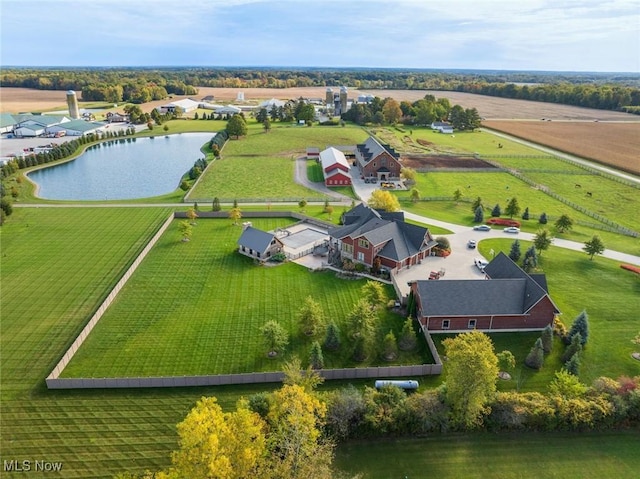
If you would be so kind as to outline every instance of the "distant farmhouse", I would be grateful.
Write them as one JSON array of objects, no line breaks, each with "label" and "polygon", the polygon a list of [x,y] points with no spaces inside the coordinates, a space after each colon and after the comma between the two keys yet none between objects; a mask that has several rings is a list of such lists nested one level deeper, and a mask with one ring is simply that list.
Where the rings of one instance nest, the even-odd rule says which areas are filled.
[{"label": "distant farmhouse", "polygon": [[446,122],[433,122],[431,125],[431,129],[434,130],[438,131],[441,133],[447,134],[451,134],[455,131],[454,130],[452,125]]},{"label": "distant farmhouse", "polygon": [[72,120],[66,116],[54,115],[44,115],[22,114],[16,115],[6,114],[2,114],[2,134],[12,134],[17,137],[48,137],[71,136],[80,136],[103,131],[106,126],[104,122],[93,122],[80,119]]},{"label": "distant farmhouse", "polygon": [[367,206],[360,204],[344,214],[342,220],[344,225],[329,230],[333,250],[339,253],[340,259],[346,259],[372,267],[376,263],[392,272],[420,263],[423,259],[430,255],[432,249],[437,244],[427,228],[422,227],[404,222],[404,213],[388,213],[375,210]]},{"label": "distant farmhouse", "polygon": [[483,269],[487,279],[473,280],[446,280],[442,281],[420,280],[412,282],[411,290],[416,306],[416,315],[423,328],[431,332],[459,332],[475,329],[483,331],[535,331],[544,329],[548,325],[552,325],[555,317],[560,311],[550,298],[544,274],[528,274],[519,267],[507,256],[501,252]]},{"label": "distant farmhouse", "polygon": [[373,178],[379,181],[385,181],[399,178],[401,169],[400,156],[388,145],[383,145],[371,135],[364,143],[357,145],[355,155],[357,165],[360,171],[360,175],[365,179],[369,179]]}]

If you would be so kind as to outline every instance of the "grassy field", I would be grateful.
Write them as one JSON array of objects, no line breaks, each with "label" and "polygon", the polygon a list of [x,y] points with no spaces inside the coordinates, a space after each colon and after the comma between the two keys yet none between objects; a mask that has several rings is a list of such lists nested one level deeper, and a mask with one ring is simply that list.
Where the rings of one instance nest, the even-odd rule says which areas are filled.
[{"label": "grassy field", "polygon": [[637,477],[640,469],[640,457],[638,453],[638,431],[623,431],[610,433],[514,434],[437,435],[424,438],[397,439],[351,442],[340,446],[335,461],[342,469],[351,473],[364,473],[364,479],[382,479],[438,477],[444,479],[466,478],[471,479],[499,478],[504,479],[595,479],[619,477]]},{"label": "grassy field", "polygon": [[319,193],[294,183],[294,160],[305,154],[307,146],[316,146],[323,148],[331,144],[353,144],[366,140],[366,132],[358,127],[305,127],[276,124],[268,134],[264,132],[261,125],[250,121],[247,138],[229,140],[222,151],[222,159],[214,162],[208,169],[198,184],[190,193],[190,198],[254,198],[260,200],[267,198],[315,198],[324,196]]},{"label": "grassy field", "polygon": [[[89,377],[156,376],[235,373],[278,370],[284,361],[296,355],[306,362],[312,340],[298,333],[296,317],[304,298],[310,294],[321,304],[326,315],[341,326],[355,303],[364,281],[338,280],[332,272],[310,274],[306,268],[290,263],[274,267],[256,266],[253,261],[236,253],[236,242],[242,230],[227,220],[199,220],[190,243],[181,243],[176,221],[141,265],[64,372],[64,377]],[[286,354],[279,359],[268,359],[259,329],[268,320],[276,320],[290,332],[291,341]],[[375,356],[363,364],[421,364],[428,359],[423,350],[413,354],[403,353],[394,363],[385,363]],[[379,339],[391,328],[399,336],[403,318],[384,311],[379,324]],[[325,354],[326,367],[353,367],[346,344],[342,354]],[[286,220],[255,220],[253,225],[266,231],[292,223]],[[389,286],[387,294],[393,293]]]}]

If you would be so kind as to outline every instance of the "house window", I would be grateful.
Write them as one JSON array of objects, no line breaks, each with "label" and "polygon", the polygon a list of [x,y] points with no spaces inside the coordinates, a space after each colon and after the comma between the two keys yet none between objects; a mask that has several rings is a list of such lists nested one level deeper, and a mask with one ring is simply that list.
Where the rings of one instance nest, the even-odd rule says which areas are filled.
[{"label": "house window", "polygon": [[381,161],[381,166],[386,166],[386,158],[382,158]]},{"label": "house window", "polygon": [[468,322],[468,329],[475,329],[476,327],[476,319],[470,319]]},{"label": "house window", "polygon": [[358,261],[364,262],[365,258],[364,257],[364,253],[362,252],[358,252],[357,257]]},{"label": "house window", "polygon": [[342,243],[342,250],[346,253],[353,253],[353,245],[348,244],[346,243]]},{"label": "house window", "polygon": [[358,246],[362,248],[367,249],[369,248],[369,244],[368,240],[364,239],[359,239],[358,242]]},{"label": "house window", "polygon": [[442,323],[442,329],[449,329],[450,327],[450,320],[443,320]]},{"label": "house window", "polygon": [[373,167],[376,167],[377,165],[375,161],[373,164]]}]

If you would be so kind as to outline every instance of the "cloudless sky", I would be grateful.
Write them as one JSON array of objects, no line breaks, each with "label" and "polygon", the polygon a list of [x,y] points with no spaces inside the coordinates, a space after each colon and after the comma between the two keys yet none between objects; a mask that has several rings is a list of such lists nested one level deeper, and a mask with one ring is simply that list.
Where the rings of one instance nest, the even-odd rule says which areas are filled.
[{"label": "cloudless sky", "polygon": [[0,0],[0,66],[292,66],[475,69],[630,72],[640,72],[640,0],[137,0]]}]

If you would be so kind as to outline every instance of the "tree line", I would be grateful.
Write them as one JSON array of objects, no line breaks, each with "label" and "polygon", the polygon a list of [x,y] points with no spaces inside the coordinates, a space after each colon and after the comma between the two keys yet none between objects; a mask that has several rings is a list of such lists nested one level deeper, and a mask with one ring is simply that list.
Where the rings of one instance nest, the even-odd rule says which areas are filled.
[{"label": "tree line", "polygon": [[198,93],[197,87],[256,88],[283,88],[345,85],[357,89],[393,89],[458,91],[486,95],[564,104],[602,109],[636,111],[640,104],[640,76],[631,74],[519,72],[487,71],[398,70],[392,69],[344,69],[198,68],[157,68],[68,68],[52,69],[20,68],[4,69],[0,75],[0,85],[7,87],[20,87],[49,90],[80,90],[83,100],[117,102],[126,101],[137,103],[165,98],[168,95],[194,95]]}]

